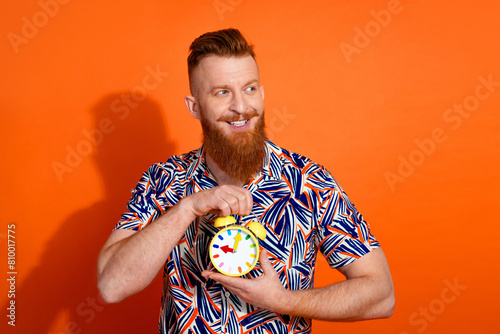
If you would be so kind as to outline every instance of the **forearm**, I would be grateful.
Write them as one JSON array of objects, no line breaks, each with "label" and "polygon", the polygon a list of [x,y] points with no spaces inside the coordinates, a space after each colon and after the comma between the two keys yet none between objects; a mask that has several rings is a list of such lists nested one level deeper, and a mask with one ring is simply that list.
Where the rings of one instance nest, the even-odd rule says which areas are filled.
[{"label": "forearm", "polygon": [[383,251],[379,248],[374,250],[352,263],[339,269],[347,280],[321,288],[291,291],[283,287],[277,273],[269,261],[267,250],[263,249],[259,258],[260,263],[263,270],[263,275],[253,279],[226,276],[216,272],[206,270],[201,274],[206,278],[213,279],[222,284],[244,301],[257,307],[269,310],[281,314],[331,321],[350,321],[388,317],[393,314],[394,302],[394,288],[389,268]]},{"label": "forearm", "polygon": [[288,302],[283,304],[284,308],[277,311],[286,314],[321,320],[332,321],[354,321],[381,318],[386,318],[392,315],[394,306],[394,293],[392,283],[378,277],[365,276],[349,279],[326,287],[313,289],[293,291],[288,291],[283,295],[287,296]]},{"label": "forearm", "polygon": [[181,201],[156,220],[140,231],[128,237],[103,248],[98,261],[98,287],[104,300],[111,302],[118,302],[140,291],[149,285],[163,265],[175,246],[182,237],[194,217],[183,210]]},{"label": "forearm", "polygon": [[200,191],[186,197],[181,200],[164,214],[139,232],[133,233],[129,231],[113,232],[103,248],[98,260],[98,288],[105,301],[112,302],[117,302],[144,289],[151,282],[165,262],[194,219],[214,210],[224,216],[234,213],[239,214],[250,214],[253,202],[250,191],[241,187],[227,185],[223,185],[206,190]]}]

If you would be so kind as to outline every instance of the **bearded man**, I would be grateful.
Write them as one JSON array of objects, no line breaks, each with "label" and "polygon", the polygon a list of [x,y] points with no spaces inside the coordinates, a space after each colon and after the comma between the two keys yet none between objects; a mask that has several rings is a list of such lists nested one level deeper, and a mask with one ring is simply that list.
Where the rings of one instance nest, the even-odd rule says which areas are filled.
[{"label": "bearded man", "polygon": [[[203,131],[203,147],[185,154],[170,157],[166,162],[153,165],[145,173],[135,189],[125,212],[102,249],[98,262],[98,286],[104,301],[115,303],[144,289],[153,279],[160,269],[164,267],[164,284],[158,333],[311,333],[311,320],[348,321],[390,317],[394,307],[394,291],[390,271],[384,254],[366,222],[328,171],[305,157],[282,148],[266,139],[264,120],[264,90],[259,81],[259,72],[253,48],[237,29],[227,29],[201,35],[191,45],[188,60],[188,68],[191,96],[185,96],[186,107],[193,116],[200,120]],[[218,230],[213,224],[216,217],[232,215],[243,225],[257,216],[269,236],[261,242],[259,264],[243,277],[232,277],[210,270],[209,243]],[[332,268],[339,270],[347,279],[322,288],[313,288],[314,267],[318,250],[323,254]]]}]

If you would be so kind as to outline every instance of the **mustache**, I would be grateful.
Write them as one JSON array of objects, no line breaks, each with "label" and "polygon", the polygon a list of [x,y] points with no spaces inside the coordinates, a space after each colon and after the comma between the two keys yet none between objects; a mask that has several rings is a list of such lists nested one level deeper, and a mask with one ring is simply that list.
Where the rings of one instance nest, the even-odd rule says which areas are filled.
[{"label": "mustache", "polygon": [[222,116],[216,121],[225,122],[234,122],[239,120],[250,119],[253,117],[258,117],[259,115],[257,111],[255,110],[254,110],[240,114],[231,115],[227,116]]}]

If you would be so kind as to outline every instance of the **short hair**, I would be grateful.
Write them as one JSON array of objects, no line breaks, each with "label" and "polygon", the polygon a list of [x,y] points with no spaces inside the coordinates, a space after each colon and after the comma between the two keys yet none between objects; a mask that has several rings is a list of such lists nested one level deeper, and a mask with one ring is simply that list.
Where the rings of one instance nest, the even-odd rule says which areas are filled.
[{"label": "short hair", "polygon": [[241,57],[249,55],[255,58],[254,46],[248,43],[248,42],[238,29],[231,28],[205,33],[194,40],[190,46],[188,58],[188,72],[191,91],[192,91],[191,75],[193,71],[198,65],[204,57],[211,55],[230,57],[232,56]]}]

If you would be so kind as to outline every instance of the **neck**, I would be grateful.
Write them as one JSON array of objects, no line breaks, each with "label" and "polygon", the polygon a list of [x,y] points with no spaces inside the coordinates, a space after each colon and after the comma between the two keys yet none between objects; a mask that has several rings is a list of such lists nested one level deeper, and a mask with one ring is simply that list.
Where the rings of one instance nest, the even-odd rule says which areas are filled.
[{"label": "neck", "polygon": [[244,183],[240,181],[236,180],[232,178],[223,171],[214,161],[209,155],[205,153],[205,157],[208,168],[218,184],[219,185],[234,185],[239,187],[243,187]]}]

